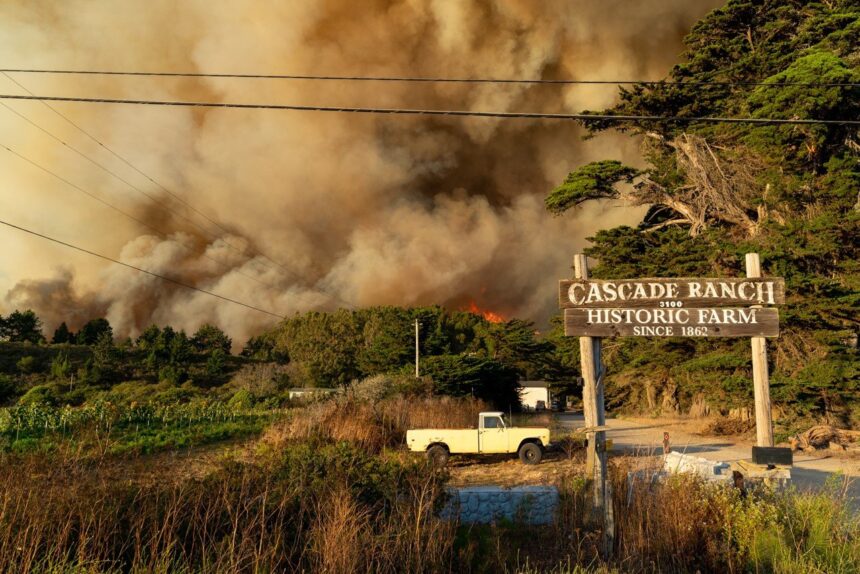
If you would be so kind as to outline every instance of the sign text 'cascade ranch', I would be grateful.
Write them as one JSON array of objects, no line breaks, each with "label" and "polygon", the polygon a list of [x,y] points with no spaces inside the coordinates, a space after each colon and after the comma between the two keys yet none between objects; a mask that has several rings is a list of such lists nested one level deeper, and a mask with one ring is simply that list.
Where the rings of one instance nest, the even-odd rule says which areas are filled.
[{"label": "sign text 'cascade ranch'", "polygon": [[774,305],[784,303],[785,293],[784,279],[779,278],[656,278],[652,279],[612,280],[560,280],[559,300],[561,308],[634,307],[683,307],[689,304],[700,306],[729,305]]}]

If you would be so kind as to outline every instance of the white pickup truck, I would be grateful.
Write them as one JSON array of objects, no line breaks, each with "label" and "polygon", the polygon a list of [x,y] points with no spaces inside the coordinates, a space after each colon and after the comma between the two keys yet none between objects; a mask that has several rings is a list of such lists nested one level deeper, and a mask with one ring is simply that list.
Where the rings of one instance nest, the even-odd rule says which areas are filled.
[{"label": "white pickup truck", "polygon": [[518,453],[520,460],[526,464],[536,464],[541,461],[544,449],[549,445],[550,433],[549,428],[511,427],[506,424],[503,412],[481,412],[479,416],[478,429],[419,429],[407,431],[406,438],[408,447],[411,451],[424,452],[435,466],[445,466],[451,454],[471,454]]}]

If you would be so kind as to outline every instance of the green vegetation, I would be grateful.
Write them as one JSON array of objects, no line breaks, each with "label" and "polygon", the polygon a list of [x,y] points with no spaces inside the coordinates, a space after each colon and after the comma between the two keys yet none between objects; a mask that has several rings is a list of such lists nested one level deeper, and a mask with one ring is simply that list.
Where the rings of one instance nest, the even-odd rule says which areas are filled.
[{"label": "green vegetation", "polygon": [[[641,137],[649,167],[641,172],[607,160],[579,167],[547,199],[547,209],[557,214],[588,200],[613,198],[651,207],[640,225],[598,231],[586,253],[599,262],[591,274],[596,278],[743,276],[744,253],[760,252],[765,274],[786,277],[788,301],[781,309],[781,335],[768,346],[774,401],[791,417],[822,420],[842,426],[860,424],[860,366],[856,342],[860,323],[860,162],[860,141],[855,127],[836,125],[805,126],[642,122],[623,128]],[[856,3],[791,1],[774,4],[732,0],[697,24],[687,38],[684,61],[673,68],[667,79],[680,84],[639,85],[621,91],[621,103],[609,112],[634,115],[741,116],[776,118],[856,119],[860,113],[860,71],[857,50],[860,28]],[[748,342],[742,340],[623,339],[605,354],[608,365],[607,401],[639,410],[654,410],[653,398],[661,392],[670,404],[683,411],[698,399],[723,409],[749,407],[752,397]],[[610,121],[587,122],[594,132],[615,127]],[[802,83],[853,83],[853,85],[807,86]],[[738,84],[764,80],[764,86]],[[703,86],[696,81],[717,81]]]},{"label": "green vegetation", "polygon": [[[438,395],[477,398],[504,410],[519,408],[517,377],[549,372],[561,376],[574,371],[555,361],[551,344],[538,340],[531,324],[517,319],[495,325],[478,315],[435,307],[410,309],[383,307],[331,313],[310,312],[285,321],[272,331],[250,341],[240,356],[231,355],[232,339],[214,325],[204,325],[191,336],[170,327],[148,326],[135,340],[114,342],[112,326],[104,319],[90,320],[76,334],[61,324],[49,345],[39,331],[41,322],[31,310],[10,315],[16,324],[27,323],[35,332],[19,327],[0,344],[0,451],[26,452],[76,448],[95,456],[128,452],[147,453],[257,434],[293,404],[287,390],[296,387],[342,388],[369,376],[395,377],[399,389],[422,388]],[[421,324],[422,380],[413,377],[413,322],[417,317]]]},{"label": "green vegetation", "polygon": [[459,396],[469,394],[486,400],[506,410],[510,406],[516,407],[516,377],[549,377],[553,380],[571,380],[576,371],[557,360],[552,344],[538,338],[531,323],[515,319],[500,323],[492,323],[479,315],[461,311],[451,311],[435,306],[418,308],[374,307],[352,311],[340,310],[333,313],[311,312],[286,320],[271,332],[250,341],[243,355],[288,362],[288,374],[295,387],[335,387],[348,385],[352,381],[379,374],[405,372],[413,368],[414,352],[413,322],[418,319],[422,372],[434,379],[438,393]]},{"label": "green vegetation", "polygon": [[[284,321],[270,332],[250,340],[239,357],[231,355],[232,339],[214,325],[204,325],[191,336],[170,327],[149,326],[134,340],[115,342],[110,324],[102,318],[87,322],[76,335],[61,326],[52,340],[77,342],[47,344],[40,331],[0,341],[0,372],[15,380],[15,388],[4,395],[7,405],[13,397],[28,403],[43,401],[54,406],[77,405],[100,399],[122,402],[147,399],[211,397],[227,400],[237,389],[231,383],[244,368],[271,369],[269,380],[274,385],[257,384],[257,399],[283,400],[282,392],[289,387],[341,388],[367,376],[411,372],[414,358],[413,321],[419,320],[423,372],[435,380],[438,394],[475,395],[506,409],[517,405],[516,378],[547,376],[569,381],[575,371],[555,358],[553,345],[538,338],[531,323],[517,319],[495,324],[476,314],[433,307],[416,308],[376,307],[353,311],[309,312]],[[13,313],[10,317],[27,316],[33,326],[41,323],[33,312]]]},{"label": "green vegetation", "polygon": [[32,450],[44,453],[61,447],[82,449],[100,454],[117,454],[128,453],[147,454],[162,450],[170,450],[209,443],[258,433],[279,414],[271,408],[254,408],[249,404],[237,405],[230,403],[200,400],[187,403],[118,405],[100,400],[78,407],[53,407],[35,397],[17,406],[0,410],[0,451],[24,452]]}]

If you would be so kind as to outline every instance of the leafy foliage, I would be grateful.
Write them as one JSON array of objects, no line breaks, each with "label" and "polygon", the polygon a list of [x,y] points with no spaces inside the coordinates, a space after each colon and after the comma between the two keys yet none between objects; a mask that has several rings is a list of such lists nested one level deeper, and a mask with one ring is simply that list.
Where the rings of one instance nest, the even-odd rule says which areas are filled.
[{"label": "leafy foliage", "polygon": [[[586,253],[600,262],[592,272],[598,278],[669,276],[743,276],[743,253],[760,252],[765,274],[786,277],[788,302],[780,310],[782,335],[768,346],[774,399],[797,416],[821,419],[838,424],[860,424],[857,341],[860,319],[860,145],[855,127],[831,124],[804,126],[642,122],[620,128],[643,136],[643,149],[650,166],[622,199],[652,206],[639,228],[623,227],[598,231]],[[611,113],[634,115],[747,116],[770,118],[856,119],[860,110],[860,73],[856,48],[860,34],[860,15],[854,2],[810,2],[791,0],[777,4],[732,0],[700,21],[685,40],[687,48],[682,61],[668,75],[673,84],[638,85],[621,91],[621,102]],[[651,408],[655,388],[667,398],[662,402],[683,410],[699,395],[721,409],[751,404],[751,379],[748,344],[742,340],[624,339],[607,351],[609,401],[638,408]],[[581,172],[588,173],[607,162],[597,162],[572,173],[547,199],[548,208],[569,207],[585,200],[619,196],[617,190],[598,182],[572,187]],[[617,127],[610,121],[589,121],[592,131]]]},{"label": "leafy foliage", "polygon": [[95,345],[103,335],[107,335],[111,340],[113,335],[113,330],[107,319],[101,318],[97,318],[89,321],[82,327],[76,338],[78,344],[87,345]]},{"label": "leafy foliage", "polygon": [[519,398],[516,371],[500,362],[481,357],[458,355],[439,355],[430,357],[424,362],[424,373],[432,378],[436,392],[453,396],[470,396],[489,402],[502,409],[519,408]]},{"label": "leafy foliage", "polygon": [[6,318],[0,317],[0,340],[6,340],[12,342],[28,342],[34,344],[38,344],[44,341],[44,337],[41,331],[42,325],[41,321],[32,310],[20,311],[16,310]]},{"label": "leafy foliage", "polygon": [[62,344],[74,342],[76,339],[73,333],[71,333],[66,323],[62,322],[58,328],[55,331],[50,344]]},{"label": "leafy foliage", "polygon": [[588,164],[569,174],[563,183],[549,194],[545,201],[546,207],[551,213],[559,214],[588,200],[612,198],[617,195],[615,185],[621,182],[632,183],[633,179],[639,172],[634,169],[623,165],[617,160],[605,160]]},{"label": "leafy foliage", "polygon": [[355,380],[378,374],[395,372],[411,368],[414,355],[414,321],[419,323],[419,348],[423,373],[433,376],[438,393],[460,395],[474,392],[477,397],[505,406],[516,403],[514,387],[518,376],[538,377],[553,371],[560,377],[573,372],[553,362],[552,345],[539,339],[531,323],[519,320],[491,323],[479,315],[461,311],[447,311],[440,307],[403,308],[391,307],[375,307],[351,311],[342,310],[331,313],[311,312],[286,320],[270,333],[253,341],[254,350],[247,353],[252,356],[267,348],[267,353],[289,356],[293,382],[297,386],[333,387],[347,385]]},{"label": "leafy foliage", "polygon": [[210,324],[203,324],[192,337],[191,342],[195,349],[199,352],[209,354],[220,351],[224,354],[229,354],[232,346],[232,341],[226,333],[217,327]]}]

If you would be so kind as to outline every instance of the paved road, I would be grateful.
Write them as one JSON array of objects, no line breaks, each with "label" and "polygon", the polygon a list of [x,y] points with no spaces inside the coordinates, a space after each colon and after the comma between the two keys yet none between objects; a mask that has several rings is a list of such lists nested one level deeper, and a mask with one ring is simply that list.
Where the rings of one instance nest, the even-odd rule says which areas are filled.
[{"label": "paved road", "polygon": [[[685,429],[687,425],[682,421],[609,418],[607,422],[607,437],[613,441],[613,452],[626,452],[649,457],[662,452],[663,432],[670,432],[670,445],[673,450],[690,454],[710,460],[730,463],[751,458],[751,442],[739,442],[733,437],[714,437],[697,435]],[[815,457],[800,453],[795,453],[792,482],[799,490],[820,489],[835,472],[855,478],[848,486],[849,494],[857,506],[860,501],[860,461],[825,456]],[[582,414],[564,413],[557,416],[563,426],[574,428],[584,427]]]}]

